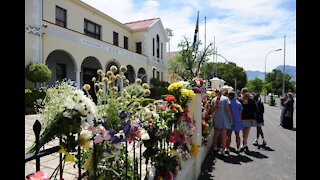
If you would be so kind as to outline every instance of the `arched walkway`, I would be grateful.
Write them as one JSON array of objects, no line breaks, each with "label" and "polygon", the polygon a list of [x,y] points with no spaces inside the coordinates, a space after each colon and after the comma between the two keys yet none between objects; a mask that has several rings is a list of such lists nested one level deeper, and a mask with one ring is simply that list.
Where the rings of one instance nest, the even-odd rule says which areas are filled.
[{"label": "arched walkway", "polygon": [[125,74],[126,78],[129,80],[130,84],[135,82],[136,77],[134,68],[132,67],[134,66],[128,65],[127,66],[127,72]]},{"label": "arched walkway", "polygon": [[144,68],[140,68],[138,71],[138,78],[141,78],[143,83],[146,83],[147,82],[147,78],[146,71]]},{"label": "arched walkway", "polygon": [[47,82],[47,85],[50,86],[54,85],[56,81],[61,81],[64,79],[69,79],[73,81],[76,81],[76,64],[73,57],[69,52],[62,50],[53,50],[48,56],[46,60],[46,63],[50,69],[51,69],[52,73],[51,79]]}]

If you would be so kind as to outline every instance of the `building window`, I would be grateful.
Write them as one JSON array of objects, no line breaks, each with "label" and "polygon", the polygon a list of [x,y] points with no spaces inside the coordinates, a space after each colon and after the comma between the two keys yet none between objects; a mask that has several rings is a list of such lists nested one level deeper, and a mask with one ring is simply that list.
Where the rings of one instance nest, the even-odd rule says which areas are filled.
[{"label": "building window", "polygon": [[163,43],[161,43],[161,50],[160,48],[161,52],[161,59],[163,59]]},{"label": "building window", "polygon": [[160,43],[159,36],[158,34],[156,37],[156,48],[157,58],[159,58],[159,47],[160,49],[159,45],[160,47],[159,41]]},{"label": "building window", "polygon": [[162,81],[164,81],[163,76],[163,72],[159,73],[161,74],[160,79]]},{"label": "building window", "polygon": [[113,45],[114,45],[118,46],[118,41],[119,43],[118,39],[119,41],[118,36],[119,34],[118,33],[113,31]]},{"label": "building window", "polygon": [[161,72],[157,71],[157,79],[160,80],[160,73]]},{"label": "building window", "polygon": [[56,80],[58,81],[62,81],[65,77],[66,79],[66,64],[61,64],[57,63],[56,66]]},{"label": "building window", "polygon": [[67,18],[67,13],[66,9],[64,9],[58,6],[56,6],[56,25],[66,28]]},{"label": "building window", "polygon": [[155,39],[153,37],[153,43],[152,41],[153,45],[153,56],[155,56]]},{"label": "building window", "polygon": [[136,45],[136,53],[142,54],[142,46],[141,42],[137,42]]},{"label": "building window", "polygon": [[85,35],[95,38],[100,40],[101,38],[101,26],[86,19],[84,19],[84,31]]},{"label": "building window", "polygon": [[124,36],[124,49],[128,49],[128,37]]}]

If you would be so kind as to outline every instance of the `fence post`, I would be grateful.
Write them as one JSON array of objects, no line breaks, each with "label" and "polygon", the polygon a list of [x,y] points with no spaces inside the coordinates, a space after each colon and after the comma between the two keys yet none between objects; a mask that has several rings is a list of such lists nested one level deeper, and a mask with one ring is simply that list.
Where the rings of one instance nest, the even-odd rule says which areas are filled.
[{"label": "fence post", "polygon": [[[37,119],[33,126],[33,130],[35,135],[35,155],[37,156],[40,148],[39,145],[40,134],[41,128],[41,124]],[[36,157],[36,172],[40,170],[40,158],[41,157]]]},{"label": "fence post", "polygon": [[[192,117],[196,127],[196,131],[194,135],[193,136],[193,142],[197,144],[199,146],[201,146],[202,134],[202,94],[200,93],[196,93],[195,97],[192,99],[188,105],[189,107],[189,115]],[[193,168],[194,170],[194,174],[193,172],[194,177],[191,179],[197,179],[201,172],[201,163],[202,165],[201,158],[202,155],[199,147],[199,151],[196,157],[194,157],[195,161],[194,163],[195,167]]]}]

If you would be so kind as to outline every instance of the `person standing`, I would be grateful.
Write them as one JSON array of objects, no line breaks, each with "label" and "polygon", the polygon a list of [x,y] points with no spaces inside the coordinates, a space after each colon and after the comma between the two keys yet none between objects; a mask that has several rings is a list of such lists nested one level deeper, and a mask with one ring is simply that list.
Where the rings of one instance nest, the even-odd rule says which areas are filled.
[{"label": "person standing", "polygon": [[256,105],[257,109],[256,117],[257,129],[257,135],[255,141],[254,140],[253,145],[258,145],[259,136],[261,135],[263,141],[262,144],[264,146],[266,146],[266,142],[264,138],[264,135],[262,130],[262,126],[264,126],[264,116],[263,118],[264,110],[264,106],[262,102],[261,101],[260,96],[259,94],[255,94],[254,97],[254,101]]},{"label": "person standing", "polygon": [[225,155],[225,152],[229,150],[226,149],[227,137],[227,129],[231,129],[232,119],[231,113],[230,110],[230,102],[227,96],[227,90],[221,90],[221,95],[219,94],[214,98],[212,99],[210,111],[213,115],[212,123],[214,128],[213,143],[214,151],[218,151],[217,141],[220,134],[221,133],[222,144],[221,155]]},{"label": "person standing", "polygon": [[294,100],[292,94],[293,93],[288,93],[288,98],[284,103],[283,117],[281,118],[283,118],[282,123],[282,127],[288,129],[292,129],[293,127],[293,114],[294,108],[293,103],[294,105]]},{"label": "person standing", "polygon": [[232,122],[231,129],[227,131],[228,138],[227,141],[227,149],[229,152],[229,148],[231,143],[231,136],[233,131],[235,132],[236,140],[236,144],[237,148],[236,149],[236,153],[240,153],[240,142],[241,144],[240,135],[240,129],[242,132],[243,127],[241,119],[242,112],[243,108],[240,102],[236,99],[235,100],[235,95],[234,91],[229,91],[228,96],[229,96],[231,113],[232,117]]},{"label": "person standing", "polygon": [[240,103],[241,103],[243,107],[242,116],[242,122],[244,127],[242,132],[243,136],[243,141],[241,149],[243,151],[249,151],[247,144],[248,137],[249,137],[250,128],[252,127],[256,127],[256,117],[257,109],[254,100],[249,97],[249,92],[247,88],[242,88],[241,93]]},{"label": "person standing", "polygon": [[282,126],[283,117],[284,113],[284,104],[287,100],[288,99],[288,95],[286,94],[283,98],[279,99],[281,100],[280,104],[281,102],[280,118],[280,124],[279,122],[278,126]]}]

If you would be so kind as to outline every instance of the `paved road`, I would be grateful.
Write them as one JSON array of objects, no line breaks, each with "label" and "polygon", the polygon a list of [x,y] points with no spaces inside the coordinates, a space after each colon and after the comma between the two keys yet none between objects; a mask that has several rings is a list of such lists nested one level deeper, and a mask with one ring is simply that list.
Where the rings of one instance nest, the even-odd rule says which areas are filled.
[{"label": "paved road", "polygon": [[[259,179],[266,180],[289,180],[296,179],[296,131],[284,129],[276,124],[279,124],[280,108],[278,107],[272,107],[265,104],[265,125],[263,129],[267,141],[267,145],[264,149],[260,144],[257,148],[251,144],[254,140],[256,135],[256,129],[252,127],[249,137],[249,148],[250,152],[246,153],[242,153],[238,156],[233,152],[228,156],[223,157],[219,154],[209,153],[204,161],[201,174],[198,180],[205,180],[209,179],[220,180],[255,180]],[[235,138],[233,135],[231,147],[236,147]],[[294,127],[296,127],[296,116],[294,113]]]}]

